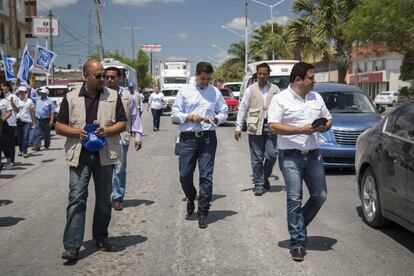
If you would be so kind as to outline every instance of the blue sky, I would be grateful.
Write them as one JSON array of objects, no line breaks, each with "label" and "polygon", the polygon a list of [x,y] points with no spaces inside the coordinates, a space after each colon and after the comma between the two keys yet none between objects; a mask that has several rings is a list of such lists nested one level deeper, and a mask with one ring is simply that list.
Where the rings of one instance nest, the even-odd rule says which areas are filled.
[{"label": "blue sky", "polygon": [[[201,60],[208,61],[217,65],[219,61],[224,59],[225,53],[211,45],[214,44],[220,48],[227,50],[230,44],[240,41],[240,37],[221,27],[221,25],[225,25],[242,35],[244,34],[244,0],[101,0],[104,4],[102,13],[104,35],[104,49],[121,50],[126,56],[131,57],[131,31],[123,27],[134,25],[142,28],[135,31],[135,51],[140,44],[162,44],[162,52],[157,55],[157,59],[164,59],[172,57],[182,57],[190,60],[194,65]],[[38,15],[42,16],[47,15],[47,10],[52,9],[53,14],[61,19],[60,36],[54,39],[54,51],[59,55],[55,63],[60,66],[65,66],[70,63],[74,66],[82,64],[86,59],[88,51],[88,12],[91,11],[92,46],[96,46],[99,41],[96,31],[96,15],[93,0],[39,0],[38,5]],[[270,19],[270,8],[248,0],[248,17],[250,26],[254,28]],[[293,16],[291,9],[292,0],[285,0],[273,9],[274,20],[279,23],[284,23]],[[28,39],[29,46],[33,47],[36,43],[45,44],[45,39]],[[271,6],[281,0],[259,0]]]}]

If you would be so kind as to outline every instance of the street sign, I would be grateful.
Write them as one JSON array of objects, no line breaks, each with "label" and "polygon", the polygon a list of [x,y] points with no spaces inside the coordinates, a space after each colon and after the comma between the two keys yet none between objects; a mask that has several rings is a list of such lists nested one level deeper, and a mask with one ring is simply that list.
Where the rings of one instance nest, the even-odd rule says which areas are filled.
[{"label": "street sign", "polygon": [[161,52],[161,45],[155,45],[145,44],[141,44],[140,47],[143,51],[152,52]]},{"label": "street sign", "polygon": [[[35,36],[48,36],[50,35],[50,31],[49,27],[50,19],[47,17],[33,17],[32,28],[32,35]],[[59,36],[59,18],[53,16],[52,21],[52,36],[56,37]]]}]

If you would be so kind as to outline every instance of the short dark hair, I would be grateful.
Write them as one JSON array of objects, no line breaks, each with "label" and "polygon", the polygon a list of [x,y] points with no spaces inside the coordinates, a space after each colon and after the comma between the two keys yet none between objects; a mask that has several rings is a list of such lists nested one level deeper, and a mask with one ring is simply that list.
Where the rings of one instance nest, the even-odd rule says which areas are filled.
[{"label": "short dark hair", "polygon": [[290,83],[294,83],[296,77],[300,77],[301,79],[305,79],[305,78],[309,69],[314,69],[314,66],[308,63],[304,62],[298,62],[300,63],[296,63],[293,67],[290,76]]},{"label": "short dark hair", "polygon": [[214,72],[213,66],[210,63],[206,62],[199,62],[196,67],[196,74],[198,75],[202,73],[202,72],[207,73],[209,74]]},{"label": "short dark hair", "polygon": [[3,86],[5,86],[9,87],[10,91],[14,90],[13,89],[12,84],[10,81],[5,81],[3,84]]},{"label": "short dark hair", "polygon": [[106,75],[107,71],[116,71],[117,75],[117,77],[121,77],[121,70],[119,68],[115,67],[109,67],[105,69],[105,73]]},{"label": "short dark hair", "polygon": [[256,66],[256,73],[259,69],[260,68],[267,68],[268,70],[269,75],[271,70],[269,64],[265,62],[261,63]]}]

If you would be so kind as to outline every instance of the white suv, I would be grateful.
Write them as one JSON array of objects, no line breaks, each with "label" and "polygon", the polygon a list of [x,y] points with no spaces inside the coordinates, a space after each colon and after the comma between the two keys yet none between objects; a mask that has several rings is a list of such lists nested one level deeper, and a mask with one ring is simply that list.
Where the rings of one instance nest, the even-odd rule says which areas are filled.
[{"label": "white suv", "polygon": [[384,105],[395,106],[399,100],[399,92],[397,91],[383,91],[385,92],[381,92],[375,97],[374,101],[376,105],[377,106]]}]

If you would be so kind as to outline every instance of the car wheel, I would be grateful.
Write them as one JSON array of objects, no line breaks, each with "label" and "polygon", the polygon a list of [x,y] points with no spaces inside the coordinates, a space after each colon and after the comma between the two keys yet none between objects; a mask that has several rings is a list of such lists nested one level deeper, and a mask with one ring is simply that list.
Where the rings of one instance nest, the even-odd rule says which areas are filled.
[{"label": "car wheel", "polygon": [[361,189],[361,201],[363,212],[363,219],[369,226],[374,227],[380,227],[386,225],[386,219],[382,216],[377,184],[376,179],[373,172],[371,168],[367,168],[364,173],[362,178]]}]

